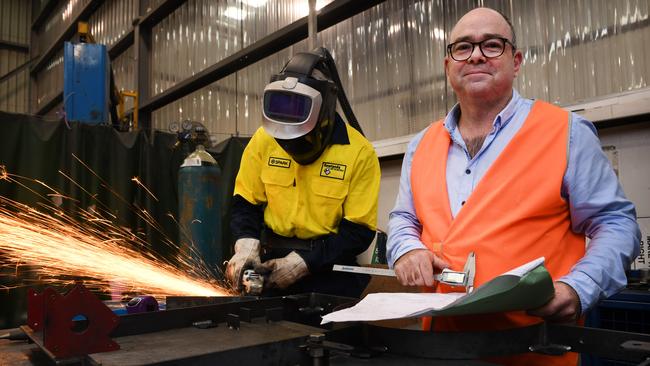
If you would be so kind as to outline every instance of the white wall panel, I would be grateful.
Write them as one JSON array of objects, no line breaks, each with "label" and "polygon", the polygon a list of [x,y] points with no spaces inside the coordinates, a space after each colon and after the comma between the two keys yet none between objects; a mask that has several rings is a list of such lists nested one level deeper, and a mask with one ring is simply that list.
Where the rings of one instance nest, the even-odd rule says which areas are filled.
[{"label": "white wall panel", "polygon": [[109,47],[115,44],[118,40],[129,32],[132,28],[133,20],[137,18],[137,0],[112,0],[106,1],[93,13],[88,21],[90,27],[90,31],[97,43],[104,44]]},{"label": "white wall panel", "polygon": [[36,48],[31,52],[35,55],[43,54],[61,35],[70,24],[75,17],[80,13],[84,6],[88,4],[90,0],[61,0],[50,14],[42,25],[37,31],[37,38],[33,45]]},{"label": "white wall panel", "polygon": [[617,128],[607,129],[600,131],[601,142],[603,146],[610,146],[616,150],[618,157],[618,165],[619,179],[626,194],[636,205],[638,217],[650,218],[650,164],[648,164],[648,158],[650,155],[650,121],[645,123]]}]

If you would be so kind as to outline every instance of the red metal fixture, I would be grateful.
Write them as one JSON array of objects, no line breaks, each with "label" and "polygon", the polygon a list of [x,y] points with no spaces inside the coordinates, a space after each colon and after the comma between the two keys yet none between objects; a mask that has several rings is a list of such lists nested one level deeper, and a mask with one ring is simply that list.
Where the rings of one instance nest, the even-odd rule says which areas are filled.
[{"label": "red metal fixture", "polygon": [[[119,345],[108,337],[119,323],[119,318],[94,295],[81,284],[77,284],[65,295],[61,295],[51,288],[45,289],[41,295],[32,290],[29,291],[28,308],[28,324],[36,337],[35,342],[43,347],[57,359],[63,359],[87,355],[93,353],[112,351],[119,349]],[[38,333],[42,330],[42,334]]]}]

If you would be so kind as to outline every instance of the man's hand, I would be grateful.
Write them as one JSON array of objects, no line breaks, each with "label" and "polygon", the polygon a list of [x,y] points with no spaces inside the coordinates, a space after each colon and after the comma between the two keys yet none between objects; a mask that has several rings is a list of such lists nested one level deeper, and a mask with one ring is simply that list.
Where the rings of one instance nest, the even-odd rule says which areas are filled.
[{"label": "man's hand", "polygon": [[536,309],[530,310],[527,312],[529,315],[541,317],[550,322],[564,323],[575,322],[577,321],[581,314],[581,304],[578,295],[572,287],[565,283],[558,281],[554,283],[555,293],[553,298],[543,306]]},{"label": "man's hand", "polygon": [[260,264],[260,242],[258,239],[250,238],[242,238],[237,240],[234,247],[235,253],[228,262],[225,273],[227,278],[232,285],[234,289],[238,291],[240,287],[243,271],[250,268],[251,269]]},{"label": "man's hand", "polygon": [[398,279],[403,286],[433,286],[434,281],[433,274],[438,273],[443,269],[449,267],[447,263],[427,249],[415,249],[401,256],[397,261],[394,268]]},{"label": "man's hand", "polygon": [[269,260],[255,267],[255,270],[259,273],[266,273],[271,272],[265,286],[276,287],[283,289],[288,287],[301,278],[309,274],[309,271],[307,265],[301,256],[295,252],[291,252],[285,257]]}]

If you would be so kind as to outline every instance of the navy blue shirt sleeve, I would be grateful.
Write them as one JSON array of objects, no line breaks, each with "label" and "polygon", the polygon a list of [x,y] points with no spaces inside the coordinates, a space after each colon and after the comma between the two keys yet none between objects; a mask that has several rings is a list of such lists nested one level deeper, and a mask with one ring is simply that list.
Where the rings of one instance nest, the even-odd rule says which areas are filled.
[{"label": "navy blue shirt sleeve", "polygon": [[255,205],[249,202],[240,195],[234,195],[232,203],[231,220],[230,222],[232,234],[235,240],[242,238],[251,238],[260,239],[263,220],[263,205]]},{"label": "navy blue shirt sleeve", "polygon": [[356,265],[356,256],[365,251],[371,243],[376,232],[363,225],[354,223],[348,220],[342,219],[339,225],[339,229],[337,234],[330,235],[315,241],[313,250],[306,252],[298,252],[302,257],[308,266],[310,273],[315,273],[325,271],[331,271],[333,264],[339,264]]}]

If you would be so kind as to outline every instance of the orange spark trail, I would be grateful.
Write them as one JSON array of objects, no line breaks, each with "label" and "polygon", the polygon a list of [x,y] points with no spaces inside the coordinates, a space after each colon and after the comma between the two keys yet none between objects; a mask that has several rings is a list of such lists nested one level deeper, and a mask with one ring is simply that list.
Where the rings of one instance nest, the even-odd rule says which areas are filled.
[{"label": "orange spark trail", "polygon": [[143,184],[141,182],[139,178],[137,177],[133,177],[131,180],[137,184],[135,185],[137,185],[143,188],[149,195],[150,196],[158,202],[159,201],[157,197]]},{"label": "orange spark trail", "polygon": [[[152,295],[158,297],[175,295],[216,296],[231,295],[228,290],[218,285],[211,277],[205,266],[190,257],[179,257],[180,268],[175,267],[156,258],[152,255],[131,249],[135,237],[129,231],[115,226],[109,221],[96,216],[91,212],[85,212],[87,225],[80,225],[60,211],[49,214],[0,196],[0,255],[0,266],[7,266],[30,269],[38,274],[41,282],[62,284],[71,276],[81,276],[88,279],[83,282],[88,287],[106,290],[111,282],[120,283],[129,288],[129,292]],[[94,228],[90,225],[99,225]]]}]

